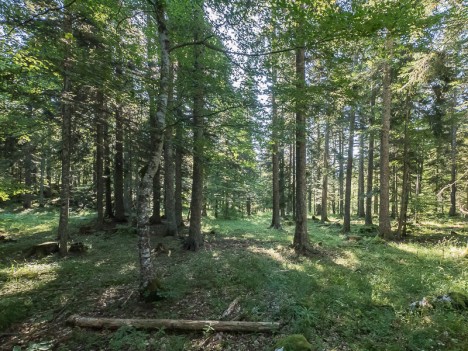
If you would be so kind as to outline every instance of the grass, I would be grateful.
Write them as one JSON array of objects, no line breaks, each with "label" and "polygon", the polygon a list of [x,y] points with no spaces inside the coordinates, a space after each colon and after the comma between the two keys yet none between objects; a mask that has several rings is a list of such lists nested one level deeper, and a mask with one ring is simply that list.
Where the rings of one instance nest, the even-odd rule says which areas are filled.
[{"label": "grass", "polygon": [[[34,210],[27,212],[0,212],[0,229],[18,242],[0,244],[0,329],[9,334],[0,339],[10,349],[15,345],[26,349],[40,343],[63,350],[271,350],[282,335],[303,334],[316,350],[468,350],[468,311],[440,307],[411,311],[409,304],[426,296],[433,297],[453,291],[468,294],[468,263],[465,244],[455,241],[385,243],[366,231],[358,231],[363,225],[356,220],[353,230],[355,235],[364,235],[361,241],[346,241],[338,226],[309,221],[310,236],[320,254],[312,258],[297,257],[290,247],[294,227],[286,226],[283,231],[268,230],[269,218],[267,214],[240,220],[205,220],[204,231],[216,234],[206,234],[205,248],[196,253],[181,251],[179,240],[170,237],[156,238],[153,243],[163,242],[172,253],[155,255],[156,268],[165,286],[164,299],[151,304],[140,303],[137,298],[138,273],[137,258],[137,237],[131,228],[123,226],[113,235],[102,231],[80,237],[77,227],[93,220],[91,213],[75,214],[72,218],[71,232],[73,240],[82,241],[90,248],[86,254],[61,259],[54,255],[40,259],[24,259],[22,252],[33,244],[54,239],[58,218],[55,212]],[[65,317],[73,313],[89,315],[130,318],[135,317],[156,318],[218,319],[235,298],[240,298],[239,307],[230,318],[252,321],[280,321],[283,326],[280,335],[219,334],[208,330],[202,333],[172,333],[164,330],[149,332],[125,328],[115,331],[95,331],[64,326]],[[466,222],[452,220],[436,221],[411,229],[420,236],[447,233],[454,229],[466,243]]]}]

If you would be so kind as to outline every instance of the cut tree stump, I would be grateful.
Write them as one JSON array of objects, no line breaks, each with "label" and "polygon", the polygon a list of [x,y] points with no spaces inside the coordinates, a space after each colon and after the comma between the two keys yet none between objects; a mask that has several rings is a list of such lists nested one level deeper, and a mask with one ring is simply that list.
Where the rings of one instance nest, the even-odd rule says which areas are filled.
[{"label": "cut tree stump", "polygon": [[67,322],[74,325],[82,327],[96,328],[117,329],[123,326],[129,326],[141,329],[157,329],[164,328],[170,330],[180,330],[201,331],[207,328],[211,328],[216,331],[249,332],[273,332],[279,330],[280,324],[276,322],[257,322],[235,321],[198,320],[153,319],[128,319],[100,318],[86,317],[75,315],[68,318]]}]

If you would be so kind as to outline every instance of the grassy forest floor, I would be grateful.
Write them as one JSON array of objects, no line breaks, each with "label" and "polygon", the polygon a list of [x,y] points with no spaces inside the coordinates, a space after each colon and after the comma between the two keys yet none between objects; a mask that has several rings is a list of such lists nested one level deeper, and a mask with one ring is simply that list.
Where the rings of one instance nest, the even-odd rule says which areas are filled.
[{"label": "grassy forest floor", "polygon": [[[432,307],[410,308],[410,304],[425,297],[429,299],[452,292],[468,294],[467,222],[445,219],[423,221],[412,229],[412,236],[406,242],[386,243],[375,237],[375,232],[356,221],[353,227],[355,240],[345,240],[336,219],[325,225],[310,220],[309,231],[318,253],[314,258],[297,257],[290,247],[294,230],[293,225],[285,225],[282,231],[268,230],[269,218],[267,214],[247,219],[205,221],[206,240],[204,248],[196,253],[181,250],[180,239],[154,236],[153,244],[162,243],[171,251],[155,253],[156,266],[166,289],[161,300],[154,303],[140,303],[137,294],[138,280],[137,237],[133,228],[120,224],[113,230],[80,233],[79,228],[91,223],[94,218],[89,212],[75,213],[71,220],[72,240],[84,242],[89,248],[88,252],[61,259],[56,255],[39,258],[25,258],[24,252],[34,244],[55,239],[58,212],[36,209],[27,211],[0,211],[0,233],[17,241],[0,243],[0,350],[274,350],[276,341],[286,334],[302,333],[316,350],[468,350],[468,306],[431,303]],[[240,303],[227,319],[253,321],[278,321],[282,323],[282,330],[277,335],[220,333],[207,329],[203,332],[141,331],[126,327],[116,331],[83,329],[66,325],[66,317],[76,313],[88,316],[136,318],[218,319],[236,297]]]}]

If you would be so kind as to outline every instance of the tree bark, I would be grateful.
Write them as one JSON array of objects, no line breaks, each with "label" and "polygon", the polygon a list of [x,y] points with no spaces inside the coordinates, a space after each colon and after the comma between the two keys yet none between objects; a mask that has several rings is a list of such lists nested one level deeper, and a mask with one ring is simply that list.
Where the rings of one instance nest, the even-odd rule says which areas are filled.
[{"label": "tree bark", "polygon": [[27,209],[31,208],[32,202],[32,191],[33,191],[32,187],[33,183],[32,178],[33,180],[32,173],[33,168],[32,151],[32,144],[30,140],[24,148],[25,155],[24,156],[24,181],[26,190],[23,196],[23,209]]},{"label": "tree bark", "polygon": [[44,185],[45,179],[45,175],[46,159],[44,155],[41,156],[40,165],[40,179],[39,198],[39,207],[42,208],[45,206]]},{"label": "tree bark", "polygon": [[124,179],[123,138],[123,122],[122,107],[120,103],[118,103],[115,110],[115,139],[115,153],[114,176],[114,198],[115,202],[114,206],[115,210],[114,217],[116,222],[126,222],[124,199]]},{"label": "tree bark", "polygon": [[352,230],[350,225],[351,219],[351,195],[352,177],[353,155],[354,138],[355,120],[355,111],[351,109],[350,116],[349,129],[348,150],[346,170],[345,198],[344,205],[344,214],[343,229],[343,233],[347,234]]},{"label": "tree bark", "polygon": [[451,134],[451,153],[450,151],[451,157],[451,192],[450,196],[451,204],[449,212],[449,216],[457,216],[456,205],[456,195],[457,187],[456,183],[457,169],[457,126],[456,122],[455,117],[452,117]]},{"label": "tree bark", "polygon": [[181,125],[179,121],[176,127],[176,136],[175,138],[176,142],[175,169],[175,195],[174,193],[175,201],[175,218],[178,228],[184,226],[183,215],[183,210],[182,187],[183,183],[182,182],[183,176],[182,172],[183,154],[183,145],[182,147],[183,139],[183,130]]},{"label": "tree bark", "polygon": [[285,157],[284,148],[281,148],[279,157],[279,186],[280,208],[280,214],[282,218],[285,218],[286,214],[286,200],[285,189],[286,185],[285,174]]},{"label": "tree bark", "polygon": [[112,198],[112,187],[110,163],[110,149],[109,144],[110,146],[109,133],[109,124],[107,120],[103,121],[104,133],[104,168],[105,190],[105,217],[109,218],[113,218],[114,216]]},{"label": "tree bark", "polygon": [[365,207],[364,205],[365,201],[364,196],[365,198],[364,188],[365,190],[364,175],[364,124],[363,117],[361,114],[359,117],[359,128],[360,132],[359,137],[359,155],[358,178],[358,204],[357,208],[358,208],[357,215],[360,219],[365,217]]},{"label": "tree bark", "polygon": [[344,132],[343,128],[342,128],[339,134],[339,177],[338,175],[339,181],[339,212],[340,216],[344,217]]},{"label": "tree bark", "polygon": [[306,175],[306,132],[305,89],[305,50],[299,47],[296,51],[296,88],[297,92],[296,103],[296,119],[295,123],[296,135],[296,184],[295,183],[296,190],[295,223],[295,231],[293,244],[295,251],[299,254],[304,254],[310,249],[310,245],[307,227],[307,207],[306,196],[307,192]]},{"label": "tree bark", "polygon": [[409,100],[409,96],[407,99],[408,110],[405,117],[404,125],[403,166],[402,192],[401,197],[401,209],[399,214],[398,223],[398,228],[396,234],[396,238],[400,239],[406,235],[407,217],[407,210],[408,206],[410,181],[409,148],[409,133],[408,129],[410,114],[411,116],[411,109]]},{"label": "tree bark", "polygon": [[279,122],[276,100],[275,85],[277,80],[276,77],[276,70],[274,67],[272,74],[272,85],[273,83],[272,92],[272,190],[273,206],[272,219],[270,227],[276,229],[281,229],[280,206],[280,191],[279,168]]},{"label": "tree bark", "polygon": [[366,198],[365,223],[367,225],[372,225],[372,203],[373,185],[374,163],[374,133],[373,129],[374,123],[374,111],[376,95],[374,87],[371,93],[371,109],[369,119],[369,128],[368,153],[367,181]]},{"label": "tree bark", "polygon": [[173,141],[173,129],[172,125],[174,121],[172,110],[173,110],[173,70],[171,66],[170,70],[169,85],[169,93],[168,100],[169,112],[166,117],[168,122],[165,131],[164,160],[165,171],[164,174],[164,182],[165,194],[164,198],[165,204],[165,214],[167,226],[167,234],[173,236],[178,236],[178,226],[176,221],[175,206],[175,191],[174,187],[175,171]]},{"label": "tree bark", "polygon": [[329,118],[327,117],[325,128],[324,148],[323,157],[323,164],[322,187],[321,211],[321,221],[324,222],[329,220],[328,217],[328,184],[329,162],[329,131],[330,127]]},{"label": "tree bark", "polygon": [[391,226],[389,212],[389,193],[390,177],[389,154],[389,135],[391,116],[391,105],[392,101],[391,86],[391,66],[390,68],[392,53],[392,39],[389,33],[387,33],[386,44],[387,58],[384,63],[383,74],[383,107],[381,129],[380,160],[380,185],[379,208],[379,235],[385,239],[393,239],[393,234],[391,230]]},{"label": "tree bark", "polygon": [[[201,230],[201,226],[203,199],[203,185],[204,139],[204,119],[203,115],[204,105],[204,89],[202,84],[203,70],[203,45],[194,45],[194,72],[196,76],[195,83],[193,101],[193,162],[192,189],[190,209],[190,218],[189,235],[185,246],[187,250],[197,251],[203,244],[203,239]],[[200,28],[196,28],[194,35],[194,41],[196,42],[201,38]],[[199,13],[200,9],[196,8],[196,21],[200,21],[202,14]],[[202,25],[198,22],[197,26]]]},{"label": "tree bark", "polygon": [[185,320],[163,319],[127,319],[105,318],[96,318],[74,315],[68,318],[67,322],[74,325],[82,327],[98,328],[113,329],[117,329],[123,326],[129,326],[144,329],[156,329],[181,330],[202,331],[209,327],[218,332],[222,331],[245,332],[273,332],[279,330],[281,324],[274,322],[257,322],[235,321],[198,320]]},{"label": "tree bark", "polygon": [[151,199],[154,175],[159,168],[164,140],[163,129],[164,131],[168,99],[170,59],[169,52],[170,44],[166,22],[166,16],[165,1],[161,0],[155,0],[150,2],[154,10],[153,14],[157,25],[158,39],[160,46],[161,54],[158,100],[155,122],[156,128],[151,132],[154,136],[154,142],[150,159],[143,173],[138,187],[137,200],[137,222],[138,242],[140,269],[140,293],[143,298],[153,297],[156,292],[155,275],[153,263],[151,259],[151,251],[149,231],[149,226],[151,211]]},{"label": "tree bark", "polygon": [[[61,167],[61,181],[60,204],[60,211],[58,231],[59,245],[59,252],[61,256],[65,256],[68,251],[68,231],[69,209],[70,187],[70,168],[71,164],[70,149],[70,145],[72,125],[72,96],[71,98],[72,90],[70,72],[72,62],[71,57],[71,40],[63,39],[65,48],[64,53],[63,68],[62,77],[63,81],[61,101],[61,109],[62,121],[61,130],[62,134]],[[64,9],[63,33],[66,39],[67,34],[72,32],[72,19],[67,9]]]},{"label": "tree bark", "polygon": [[100,89],[97,93],[97,104],[98,102],[96,117],[96,195],[97,217],[97,223],[98,227],[102,226],[104,221],[104,210],[103,206],[104,202],[104,180],[103,176],[104,170],[104,144],[104,128],[103,124],[104,120],[104,94]]}]

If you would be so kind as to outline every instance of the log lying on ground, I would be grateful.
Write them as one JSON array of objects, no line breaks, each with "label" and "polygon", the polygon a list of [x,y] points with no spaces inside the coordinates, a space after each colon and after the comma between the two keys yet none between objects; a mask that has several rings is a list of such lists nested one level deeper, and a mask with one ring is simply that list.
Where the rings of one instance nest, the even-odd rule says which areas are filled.
[{"label": "log lying on ground", "polygon": [[206,330],[207,327],[219,331],[248,332],[272,332],[276,331],[280,328],[280,324],[276,322],[256,322],[234,321],[198,320],[185,320],[163,319],[126,319],[104,318],[98,318],[86,317],[73,315],[67,319],[68,323],[81,327],[98,328],[117,329],[123,326],[129,326],[141,329],[155,329],[164,328],[170,330],[182,330],[199,331]]}]

